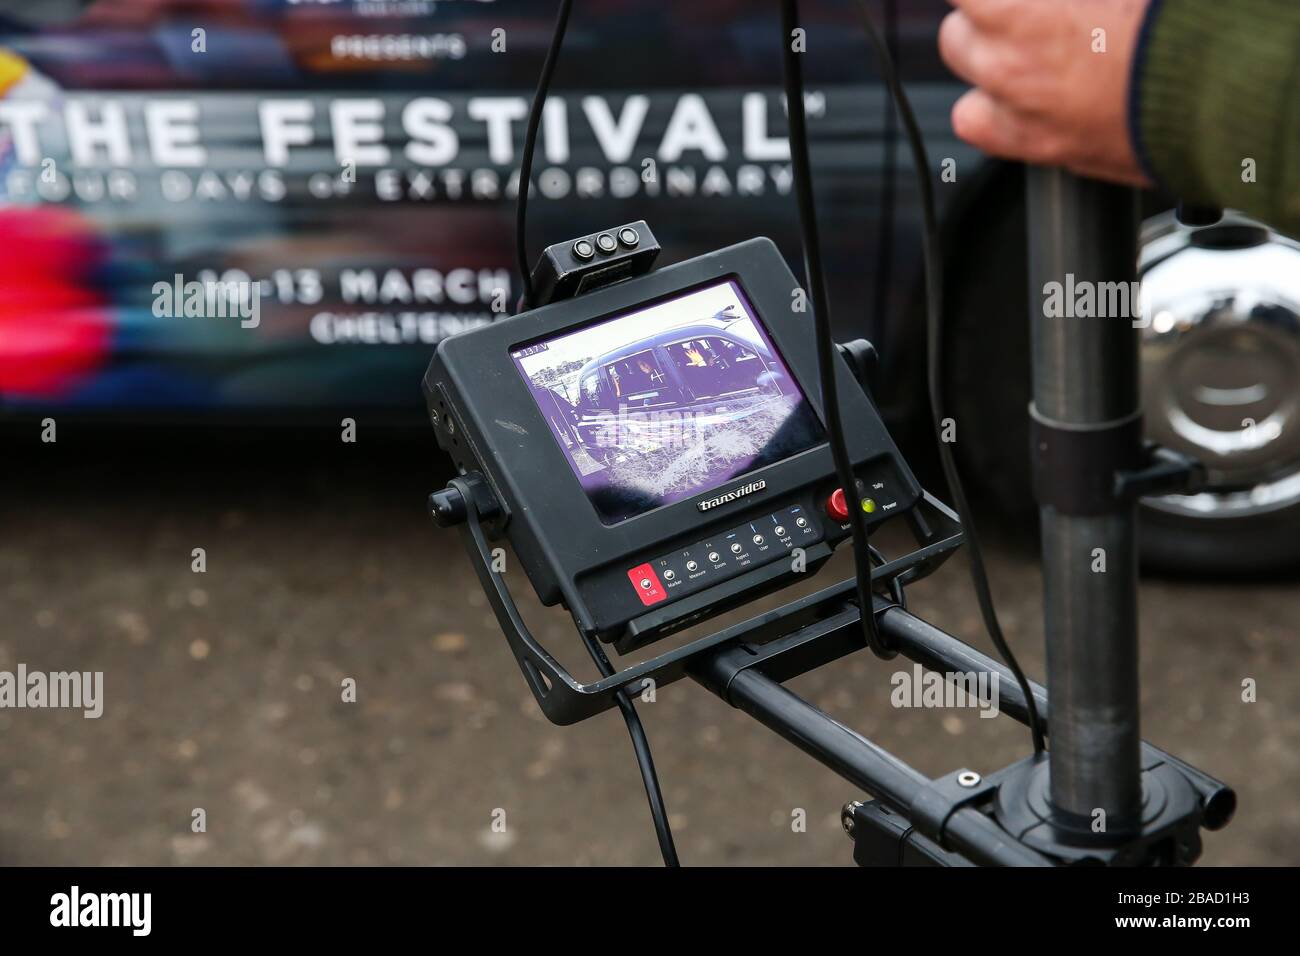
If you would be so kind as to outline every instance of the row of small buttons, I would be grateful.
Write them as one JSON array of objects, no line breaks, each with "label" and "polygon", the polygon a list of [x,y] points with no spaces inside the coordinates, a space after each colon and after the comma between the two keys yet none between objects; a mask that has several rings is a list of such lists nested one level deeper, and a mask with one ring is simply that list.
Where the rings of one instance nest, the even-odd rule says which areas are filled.
[{"label": "row of small buttons", "polygon": [[650,605],[702,589],[791,552],[794,548],[821,539],[821,530],[800,506],[792,506],[631,569],[628,574],[643,604]]}]

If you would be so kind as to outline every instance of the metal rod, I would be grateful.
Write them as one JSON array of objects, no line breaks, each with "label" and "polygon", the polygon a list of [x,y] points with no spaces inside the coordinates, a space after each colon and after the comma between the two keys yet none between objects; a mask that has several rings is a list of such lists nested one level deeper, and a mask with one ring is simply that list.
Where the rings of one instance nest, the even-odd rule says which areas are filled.
[{"label": "metal rod", "polygon": [[[936,673],[945,674],[957,673],[966,674],[985,672],[998,675],[997,687],[999,711],[1022,723],[1028,721],[1024,696],[1009,669],[1004,665],[937,627],[894,605],[877,616],[880,628],[898,648],[901,655]],[[1048,712],[1048,694],[1037,682],[1029,681],[1041,715]],[[1049,731],[1051,724],[1046,722],[1043,730]]]},{"label": "metal rod", "polygon": [[[1135,509],[1132,504],[1119,504],[1107,514],[1069,514],[1040,505],[1047,671],[1053,733],[1050,753],[1051,803],[1064,819],[1088,820],[1098,808],[1105,810],[1110,833],[1139,825],[1141,804],[1139,707],[1137,666]],[[1091,283],[1094,298],[1111,283],[1132,283],[1136,271],[1138,221],[1136,195],[1131,190],[1082,179],[1056,169],[1028,168],[1027,189],[1034,415],[1050,426],[1092,430],[1130,417],[1140,409],[1137,335],[1129,315],[1078,316],[1068,293]],[[1048,315],[1045,299],[1049,283],[1061,283],[1066,315]]]},{"label": "metal rod", "polygon": [[[691,674],[699,683],[795,745],[850,782],[903,813],[908,813],[917,794],[931,782],[927,777],[851,729],[842,724],[755,669],[734,670],[731,655],[745,652],[733,649],[714,656]],[[944,831],[955,850],[975,863],[1000,866],[1052,866],[1048,859],[1014,840],[991,819],[978,811],[966,808],[952,814]]]}]

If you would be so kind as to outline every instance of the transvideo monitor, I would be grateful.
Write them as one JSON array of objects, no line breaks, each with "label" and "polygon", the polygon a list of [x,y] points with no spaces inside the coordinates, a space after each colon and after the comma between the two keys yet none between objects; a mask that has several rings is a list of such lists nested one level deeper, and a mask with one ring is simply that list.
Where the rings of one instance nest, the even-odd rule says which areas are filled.
[{"label": "transvideo monitor", "polygon": [[861,507],[869,524],[909,510],[922,492],[848,364],[836,356],[835,381],[858,486],[854,495],[839,488],[826,435],[812,319],[793,275],[772,242],[760,237],[447,339],[439,346],[423,383],[438,439],[462,473],[481,472],[501,506],[491,530],[508,538],[544,604],[564,603],[580,629],[627,651],[816,570],[849,534],[847,507]]}]

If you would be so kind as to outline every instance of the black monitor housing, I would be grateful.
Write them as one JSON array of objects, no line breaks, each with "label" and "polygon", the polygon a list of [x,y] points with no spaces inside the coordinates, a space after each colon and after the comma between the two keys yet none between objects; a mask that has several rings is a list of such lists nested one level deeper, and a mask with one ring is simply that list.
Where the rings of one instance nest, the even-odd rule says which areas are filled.
[{"label": "black monitor housing", "polygon": [[[923,493],[847,361],[837,356],[835,381],[859,488],[850,497],[839,491],[824,426],[816,348],[801,288],[771,240],[756,238],[446,339],[439,346],[424,379],[424,392],[439,443],[463,475],[481,475],[492,500],[489,535],[507,538],[543,604],[567,606],[579,631],[628,651],[816,571],[850,533],[843,508],[860,505],[872,525],[914,508]],[[687,429],[676,459],[655,438],[648,455],[627,446],[665,421]],[[687,478],[666,493],[640,486],[665,484],[663,464],[676,467],[700,458],[695,488]],[[718,392],[717,377],[731,375],[737,388],[720,398],[691,386],[691,374]],[[710,455],[709,444],[742,451],[737,468]],[[708,309],[727,302],[719,316],[691,311],[697,301]],[[633,475],[631,486],[601,475]],[[610,250],[636,256],[636,247]]]}]

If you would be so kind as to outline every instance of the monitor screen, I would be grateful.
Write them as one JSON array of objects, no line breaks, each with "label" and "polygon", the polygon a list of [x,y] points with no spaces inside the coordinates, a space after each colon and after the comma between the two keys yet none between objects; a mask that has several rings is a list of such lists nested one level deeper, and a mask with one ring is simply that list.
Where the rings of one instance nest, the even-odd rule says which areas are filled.
[{"label": "monitor screen", "polygon": [[511,354],[572,469],[604,523],[613,524],[699,493],[820,444],[823,434],[819,420],[755,316],[738,283],[728,280],[702,287],[571,332],[516,348]]}]

